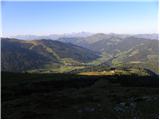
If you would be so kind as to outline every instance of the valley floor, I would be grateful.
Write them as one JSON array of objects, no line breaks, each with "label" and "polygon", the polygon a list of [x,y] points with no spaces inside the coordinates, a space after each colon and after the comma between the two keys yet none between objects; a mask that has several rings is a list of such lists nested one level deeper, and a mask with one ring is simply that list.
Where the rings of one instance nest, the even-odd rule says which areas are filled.
[{"label": "valley floor", "polygon": [[152,118],[154,119],[159,117],[159,84],[158,77],[152,76],[153,77],[147,76],[125,75],[118,76],[118,75],[107,76],[97,75],[92,76],[69,74],[39,74],[17,73],[12,73],[2,72],[2,118],[47,118],[54,119],[63,118],[61,119],[70,118],[82,118],[89,118],[93,119],[95,118],[99,119],[104,118],[104,119],[111,118],[122,118],[120,119],[129,118]]}]

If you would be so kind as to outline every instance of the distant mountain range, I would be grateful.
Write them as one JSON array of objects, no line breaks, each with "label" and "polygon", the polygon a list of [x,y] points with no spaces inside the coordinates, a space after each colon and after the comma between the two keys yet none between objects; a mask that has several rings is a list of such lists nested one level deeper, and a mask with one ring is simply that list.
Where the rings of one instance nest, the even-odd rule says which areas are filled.
[{"label": "distant mountain range", "polygon": [[64,38],[77,37],[87,37],[93,34],[94,33],[84,32],[81,32],[77,33],[71,33],[57,34],[43,35],[44,36],[38,35],[21,35],[11,36],[11,38],[13,38],[25,40],[29,40],[44,39],[49,39],[56,40],[60,38]]},{"label": "distant mountain range", "polygon": [[112,36],[118,36],[122,38],[130,36],[138,37],[139,38],[154,39],[158,39],[158,34],[152,33],[154,34],[118,34],[112,33],[106,34],[102,33],[98,33],[94,34],[96,33],[84,32],[80,32],[76,33],[71,33],[57,34],[43,35],[44,36],[38,35],[20,35],[12,36],[9,38],[14,38],[18,39],[27,40],[44,39],[49,39],[56,40],[60,38],[78,38],[76,37],[81,38],[85,38],[93,35],[97,35],[102,36],[102,34],[109,37]]},{"label": "distant mountain range", "polygon": [[20,40],[13,38],[2,38],[2,71],[25,71],[34,69],[38,69],[42,68],[47,65],[52,66],[60,65],[62,66],[69,65],[73,66],[80,65],[98,65],[105,66],[103,65],[112,66],[138,66],[146,68],[158,73],[158,63],[159,65],[158,59],[159,43],[157,34],[140,34],[134,35],[110,34],[106,34],[100,33],[96,34],[85,33],[79,33],[67,35],[55,37],[57,35],[53,35],[56,40],[50,39],[40,39],[40,38],[33,40]]}]

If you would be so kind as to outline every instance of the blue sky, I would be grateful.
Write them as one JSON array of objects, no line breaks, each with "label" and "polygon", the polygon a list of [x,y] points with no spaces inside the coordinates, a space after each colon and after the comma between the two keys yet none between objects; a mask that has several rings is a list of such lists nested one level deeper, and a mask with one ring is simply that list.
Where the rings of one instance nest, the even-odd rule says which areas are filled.
[{"label": "blue sky", "polygon": [[134,1],[130,2],[125,1],[121,2],[111,2],[107,1],[95,2],[79,2],[63,2],[56,2],[51,1],[45,2],[10,2],[2,2],[2,35],[5,36],[19,35],[26,34],[45,35],[57,33],[60,34],[64,33],[79,32],[85,31],[86,32],[101,33],[99,32],[108,33],[127,33],[131,34],[140,33],[156,33],[158,28],[158,2],[154,1],[147,2],[149,1],[138,2]]}]

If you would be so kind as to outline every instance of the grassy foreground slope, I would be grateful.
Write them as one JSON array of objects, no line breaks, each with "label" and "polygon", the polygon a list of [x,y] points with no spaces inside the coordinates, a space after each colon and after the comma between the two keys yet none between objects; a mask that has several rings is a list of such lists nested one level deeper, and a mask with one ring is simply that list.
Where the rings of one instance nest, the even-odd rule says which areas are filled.
[{"label": "grassy foreground slope", "polygon": [[154,75],[144,75],[142,76],[134,74],[112,75],[99,75],[91,76],[72,74],[39,74],[17,73],[10,73],[2,72],[2,118],[66,118],[93,118],[123,118],[158,118],[159,111],[158,104],[159,104],[158,93],[159,93],[158,86],[159,85],[158,76]]}]

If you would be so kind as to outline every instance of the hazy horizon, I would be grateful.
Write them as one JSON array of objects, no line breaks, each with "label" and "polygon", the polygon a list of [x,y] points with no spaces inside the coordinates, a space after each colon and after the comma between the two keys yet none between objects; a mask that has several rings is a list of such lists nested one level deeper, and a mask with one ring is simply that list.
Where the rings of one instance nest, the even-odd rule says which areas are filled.
[{"label": "hazy horizon", "polygon": [[19,34],[15,35],[5,36],[4,35],[0,37],[6,38],[10,38],[14,37],[12,38],[19,36],[38,36],[36,37],[45,36],[53,36],[51,35],[55,36],[54,35],[61,36],[65,35],[63,36],[67,35],[65,36],[69,35],[82,34],[80,33],[84,34],[82,33],[87,34],[88,33],[89,35],[88,36],[96,34],[104,34],[108,35],[112,34],[119,35],[139,35],[137,34],[142,35],[154,35],[154,34],[158,35],[160,33],[111,33],[97,32],[96,33],[91,32],[71,32],[67,33],[58,33],[44,34]]}]

